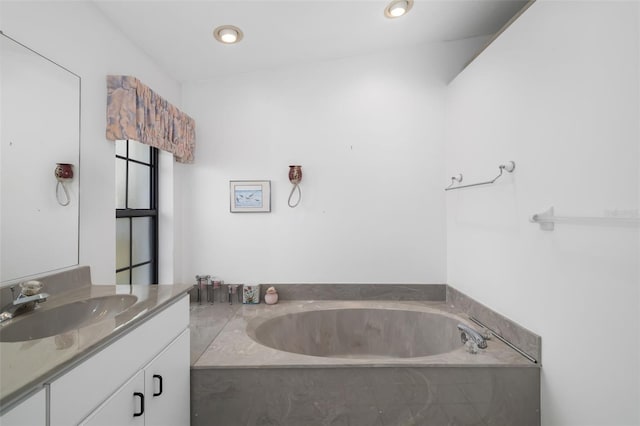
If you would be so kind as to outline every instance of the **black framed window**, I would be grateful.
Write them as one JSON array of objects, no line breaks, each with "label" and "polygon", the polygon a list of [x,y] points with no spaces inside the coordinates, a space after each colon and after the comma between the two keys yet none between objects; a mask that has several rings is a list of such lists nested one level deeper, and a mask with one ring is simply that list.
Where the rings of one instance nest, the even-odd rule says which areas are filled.
[{"label": "black framed window", "polygon": [[153,284],[158,283],[158,149],[132,140],[117,140],[116,146],[116,284]]}]

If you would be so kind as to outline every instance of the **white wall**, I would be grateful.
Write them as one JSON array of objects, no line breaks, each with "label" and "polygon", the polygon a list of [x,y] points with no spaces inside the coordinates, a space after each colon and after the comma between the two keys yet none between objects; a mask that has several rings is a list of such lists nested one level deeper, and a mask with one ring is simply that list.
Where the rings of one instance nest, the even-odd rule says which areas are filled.
[{"label": "white wall", "polygon": [[602,216],[620,214],[637,217],[639,193],[639,16],[637,2],[586,2],[538,1],[451,84],[448,95],[447,176],[462,172],[467,183],[493,177],[499,163],[514,159],[518,168],[496,185],[447,193],[448,283],[527,327],[542,336],[542,417],[544,426],[639,425],[640,378],[639,321],[639,228],[610,225],[559,224],[553,232],[540,231],[539,226],[528,222],[528,217],[555,205],[557,215]]},{"label": "white wall", "polygon": [[[0,4],[0,28],[8,35],[81,76],[81,130],[80,167],[76,170],[80,178],[80,264],[91,265],[93,281],[97,283],[115,283],[115,187],[114,144],[105,139],[106,74],[123,74],[135,76],[171,102],[178,104],[180,97],[180,86],[129,41],[89,2],[72,1],[68,2],[20,2],[3,0]],[[173,162],[164,159],[162,179],[166,182],[164,186],[168,193],[162,199],[161,236],[166,241],[162,245],[160,256],[164,260],[161,270],[161,281],[173,282],[172,245],[173,233],[171,219]]]},{"label": "white wall", "polygon": [[[180,228],[182,254],[179,279],[192,281],[194,274],[213,274],[229,282],[423,282],[440,283],[445,281],[445,225],[443,184],[444,164],[444,84],[463,60],[441,46],[431,45],[288,68],[244,74],[184,85],[184,104],[199,124],[196,164],[179,168],[181,193]],[[229,213],[229,180],[272,180],[272,213]],[[287,177],[289,164],[303,165],[302,202],[294,210],[286,205],[291,186]]]}]

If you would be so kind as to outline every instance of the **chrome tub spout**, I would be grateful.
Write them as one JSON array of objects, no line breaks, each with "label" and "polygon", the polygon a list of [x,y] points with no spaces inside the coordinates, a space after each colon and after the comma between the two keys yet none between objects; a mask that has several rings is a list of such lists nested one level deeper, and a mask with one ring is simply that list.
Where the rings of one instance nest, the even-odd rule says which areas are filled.
[{"label": "chrome tub spout", "polygon": [[470,327],[463,324],[458,324],[457,327],[460,330],[462,343],[465,344],[469,340],[473,341],[477,346],[478,348],[482,349],[486,349],[487,347],[486,339],[479,333]]}]

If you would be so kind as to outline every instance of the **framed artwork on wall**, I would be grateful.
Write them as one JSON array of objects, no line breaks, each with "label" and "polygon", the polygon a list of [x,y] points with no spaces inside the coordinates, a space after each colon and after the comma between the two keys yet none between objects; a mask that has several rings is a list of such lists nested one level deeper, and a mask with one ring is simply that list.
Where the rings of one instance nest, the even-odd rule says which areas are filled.
[{"label": "framed artwork on wall", "polygon": [[230,210],[232,213],[239,212],[270,212],[270,186],[271,182],[267,179],[262,181],[230,181]]}]

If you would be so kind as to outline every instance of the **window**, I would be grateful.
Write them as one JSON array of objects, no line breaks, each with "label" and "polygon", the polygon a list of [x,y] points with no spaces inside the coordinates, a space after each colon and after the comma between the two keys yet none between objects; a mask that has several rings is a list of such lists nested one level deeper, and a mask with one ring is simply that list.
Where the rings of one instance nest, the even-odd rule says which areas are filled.
[{"label": "window", "polygon": [[158,213],[157,209],[158,203],[158,149],[130,140],[116,140],[116,147],[116,284],[152,284],[158,282]]}]

